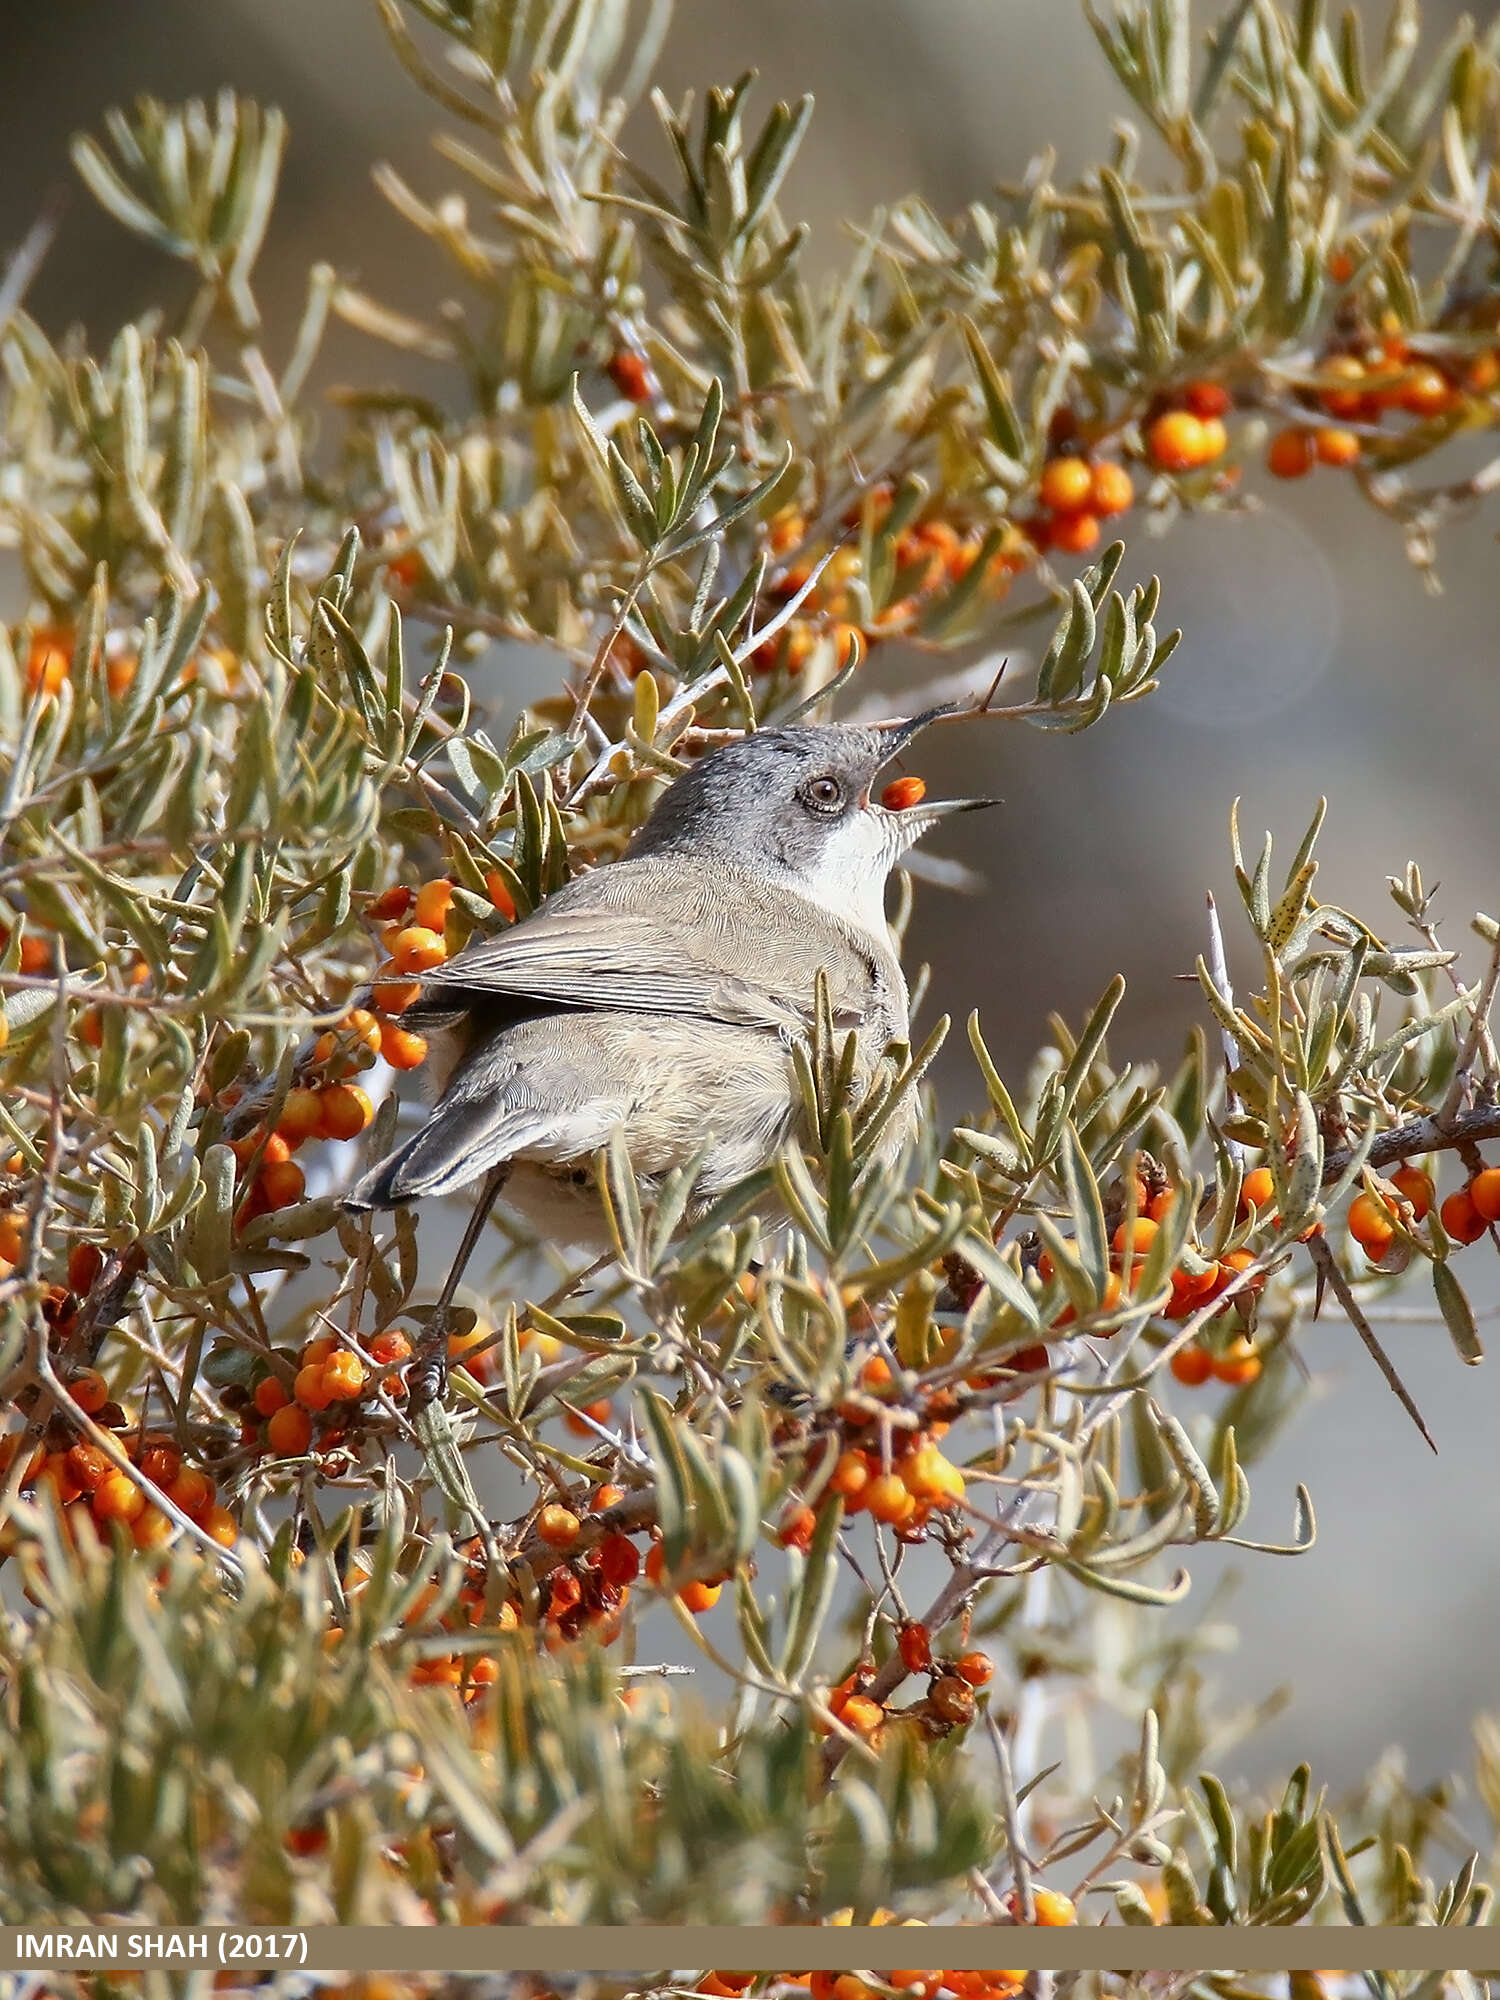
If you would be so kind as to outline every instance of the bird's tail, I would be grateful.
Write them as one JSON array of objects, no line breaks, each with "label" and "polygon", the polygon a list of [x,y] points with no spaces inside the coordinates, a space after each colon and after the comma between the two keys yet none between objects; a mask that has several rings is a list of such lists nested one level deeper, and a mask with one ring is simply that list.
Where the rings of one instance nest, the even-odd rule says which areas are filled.
[{"label": "bird's tail", "polygon": [[358,1181],[343,1198],[345,1207],[359,1211],[395,1207],[424,1196],[441,1195],[462,1188],[505,1160],[516,1142],[515,1121],[489,1101],[460,1099],[440,1104],[410,1139]]}]

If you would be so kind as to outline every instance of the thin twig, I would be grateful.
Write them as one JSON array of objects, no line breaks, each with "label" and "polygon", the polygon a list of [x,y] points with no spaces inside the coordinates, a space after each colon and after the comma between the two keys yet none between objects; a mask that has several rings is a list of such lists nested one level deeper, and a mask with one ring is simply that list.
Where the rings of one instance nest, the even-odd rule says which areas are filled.
[{"label": "thin twig", "polygon": [[1377,1338],[1342,1269],[1324,1237],[1315,1236],[1309,1240],[1308,1248],[1321,1274],[1393,1391],[1434,1453],[1438,1448],[1418,1408]]}]

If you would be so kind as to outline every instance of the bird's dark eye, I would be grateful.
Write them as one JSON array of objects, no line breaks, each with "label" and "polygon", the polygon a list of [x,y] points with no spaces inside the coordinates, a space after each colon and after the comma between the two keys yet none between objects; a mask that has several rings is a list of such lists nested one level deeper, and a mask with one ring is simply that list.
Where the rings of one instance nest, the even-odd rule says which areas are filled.
[{"label": "bird's dark eye", "polygon": [[839,779],[829,774],[809,780],[802,790],[802,802],[812,811],[822,814],[835,814],[841,810],[845,801],[845,788]]}]

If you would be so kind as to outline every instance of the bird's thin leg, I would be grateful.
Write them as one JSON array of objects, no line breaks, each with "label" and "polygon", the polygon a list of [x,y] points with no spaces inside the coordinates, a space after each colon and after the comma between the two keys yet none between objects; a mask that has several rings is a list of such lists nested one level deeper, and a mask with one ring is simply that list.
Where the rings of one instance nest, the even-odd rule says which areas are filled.
[{"label": "bird's thin leg", "polygon": [[505,1162],[491,1170],[484,1183],[437,1301],[436,1315],[445,1315],[461,1280],[463,1273],[509,1173],[509,1162]]},{"label": "bird's thin leg", "polygon": [[413,1416],[444,1393],[447,1377],[447,1314],[466,1267],[510,1170],[508,1161],[491,1170],[485,1180],[429,1320],[418,1361],[409,1374],[408,1417]]}]

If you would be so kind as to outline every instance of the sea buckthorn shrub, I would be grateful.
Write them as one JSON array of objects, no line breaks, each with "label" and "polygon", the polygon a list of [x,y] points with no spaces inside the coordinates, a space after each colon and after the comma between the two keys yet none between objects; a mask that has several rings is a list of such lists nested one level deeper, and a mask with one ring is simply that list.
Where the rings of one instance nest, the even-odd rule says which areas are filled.
[{"label": "sea buckthorn shrub", "polygon": [[[1096,24],[1104,53],[1171,166],[1148,182],[1128,133],[1075,185],[1038,170],[945,223],[915,197],[878,219],[831,286],[808,280],[782,188],[811,106],[764,103],[747,80],[660,116],[670,165],[656,178],[621,148],[664,11],[612,0],[542,10],[387,0],[394,53],[438,105],[455,192],[381,184],[462,295],[419,322],[319,264],[291,345],[272,349],[253,288],[286,135],[279,115],[226,91],[213,105],[138,103],[74,149],[92,194],[182,270],[155,310],[92,353],[27,316],[21,266],[0,290],[0,534],[24,566],[25,602],[0,632],[0,1903],[5,1919],[473,1922],[1475,1922],[1490,1892],[1448,1849],[1443,1803],[1383,1775],[1338,1815],[1302,1767],[1262,1798],[1204,1769],[1218,1732],[1192,1626],[1161,1630],[1207,1543],[1293,1560],[1315,1532],[1305,1487],[1278,1542],[1248,1472],[1303,1391],[1298,1349],[1320,1309],[1357,1329],[1420,1425],[1420,1405],[1378,1345],[1371,1308],[1399,1283],[1430,1296],[1435,1368],[1482,1352],[1466,1284],[1500,1224],[1500,1067],[1491,1028],[1500,924],[1461,938],[1413,862],[1364,914],[1316,894],[1318,814],[1285,865],[1231,836],[1241,907],[1204,931],[1201,1029],[1162,1074],[1110,1039],[1122,982],[1007,1078],[969,1018],[974,1105],[945,1120],[924,1081],[948,1023],[924,1021],[857,1096],[824,991],[808,998],[796,1137],[764,1172],[695,1220],[689,1168],[644,1191],[618,1142],[592,1164],[614,1254],[584,1270],[501,1214],[448,1308],[426,1214],[349,1215],[340,1191],[387,1147],[432,1054],[409,1019],[427,973],[622,850],[667,780],[712,746],[788,713],[833,716],[871,649],[902,646],[912,693],[1036,633],[1032,668],[976,678],[970,729],[1095,727],[1191,665],[1136,558],[1145,531],[1196,509],[1236,510],[1264,476],[1348,477],[1424,568],[1444,519],[1494,484],[1442,456],[1496,425],[1500,324],[1491,187],[1500,81],[1492,35],[1420,44],[1405,6],[1378,62],[1312,5],[1232,9],[1206,48],[1186,8],[1119,3]],[[550,649],[555,686],[502,726],[470,689],[469,667],[497,639]],[[308,375],[335,320],[381,346],[397,386],[316,398]],[[1017,1992],[1022,1974],[910,1971],[893,1984],[965,2000]],[[920,1140],[893,1164],[880,1142],[901,1094],[921,1097]],[[1255,943],[1252,989],[1230,989],[1223,922]],[[1138,1747],[1108,1769],[1086,1758],[1125,1716]],[[808,1975],[819,2000],[878,1992],[854,1972]],[[1478,1796],[1500,1812],[1500,1751],[1483,1735]],[[760,1976],[710,1970],[697,1991],[743,1994]],[[446,363],[439,390],[399,386],[415,360]],[[922,781],[895,775],[885,807],[915,808]]]}]

